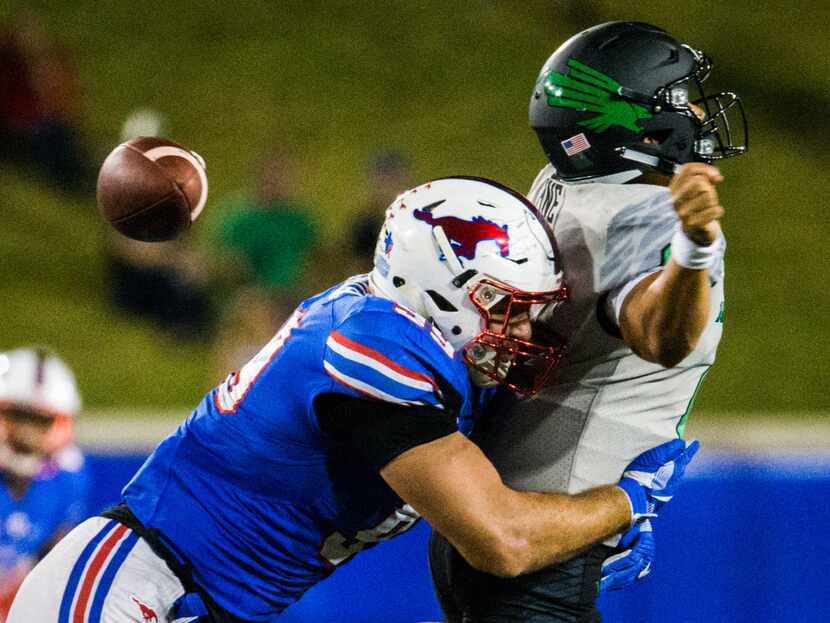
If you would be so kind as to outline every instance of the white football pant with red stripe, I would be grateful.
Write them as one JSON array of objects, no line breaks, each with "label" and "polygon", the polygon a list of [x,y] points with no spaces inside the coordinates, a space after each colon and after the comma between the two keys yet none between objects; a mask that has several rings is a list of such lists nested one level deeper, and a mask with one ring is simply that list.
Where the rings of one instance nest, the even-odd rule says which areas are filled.
[{"label": "white football pant with red stripe", "polygon": [[171,613],[174,604],[185,592],[183,586],[167,566],[136,533],[115,520],[94,516],[78,526],[56,545],[27,577],[16,596],[6,623],[166,623],[192,621],[193,617],[173,619]]}]

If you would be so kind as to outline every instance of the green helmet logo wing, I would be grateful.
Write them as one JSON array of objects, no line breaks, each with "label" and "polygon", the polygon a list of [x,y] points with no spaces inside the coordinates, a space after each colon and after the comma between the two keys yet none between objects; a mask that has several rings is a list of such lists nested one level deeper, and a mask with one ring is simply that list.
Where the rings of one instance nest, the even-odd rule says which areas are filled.
[{"label": "green helmet logo wing", "polygon": [[610,77],[572,58],[568,61],[569,71],[566,75],[553,71],[543,77],[543,87],[549,106],[585,110],[598,114],[577,123],[596,133],[604,132],[613,126],[620,126],[639,134],[644,130],[637,125],[640,119],[650,119],[652,115],[645,106],[618,99],[612,99],[612,95],[617,95],[621,85]]}]

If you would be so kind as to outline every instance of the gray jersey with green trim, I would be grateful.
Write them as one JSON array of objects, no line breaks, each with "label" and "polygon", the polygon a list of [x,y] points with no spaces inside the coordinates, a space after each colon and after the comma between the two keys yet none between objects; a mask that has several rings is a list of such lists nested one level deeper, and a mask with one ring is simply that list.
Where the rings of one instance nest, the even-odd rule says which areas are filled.
[{"label": "gray jersey with green trim", "polygon": [[483,423],[477,439],[508,485],[518,489],[576,493],[597,485],[616,483],[629,462],[644,450],[681,435],[698,386],[713,362],[722,332],[723,266],[714,271],[709,322],[695,350],[675,367],[668,369],[637,357],[619,336],[616,321],[605,312],[604,296],[640,275],[660,269],[668,258],[677,219],[668,190],[655,185],[599,183],[568,184],[555,179],[550,165],[541,171],[528,195],[553,226],[570,298],[566,303],[540,313],[540,321],[569,340],[568,353],[552,386]]}]

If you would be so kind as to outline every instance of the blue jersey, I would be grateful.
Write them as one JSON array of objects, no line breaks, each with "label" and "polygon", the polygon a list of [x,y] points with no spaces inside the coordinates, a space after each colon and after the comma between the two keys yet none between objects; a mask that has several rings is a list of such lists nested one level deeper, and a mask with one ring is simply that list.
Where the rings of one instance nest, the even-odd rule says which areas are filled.
[{"label": "blue jersey", "polygon": [[26,569],[37,561],[64,531],[69,531],[87,516],[88,477],[80,452],[74,447],[65,451],[61,461],[49,461],[33,480],[20,498],[13,496],[5,482],[0,477],[0,580],[0,586],[5,581],[13,581],[13,576],[21,569]]},{"label": "blue jersey", "polygon": [[478,392],[472,392],[466,367],[437,330],[419,315],[390,301],[369,295],[365,276],[352,279],[302,303],[271,341],[245,366],[207,396],[173,435],[163,441],[124,490],[124,500],[143,525],[157,529],[168,547],[191,563],[194,580],[232,615],[252,621],[268,621],[362,548],[402,532],[416,521],[419,515],[401,500],[375,470],[337,446],[321,431],[313,406],[316,396],[333,393],[406,405],[422,405],[450,411],[462,421],[469,421]]}]

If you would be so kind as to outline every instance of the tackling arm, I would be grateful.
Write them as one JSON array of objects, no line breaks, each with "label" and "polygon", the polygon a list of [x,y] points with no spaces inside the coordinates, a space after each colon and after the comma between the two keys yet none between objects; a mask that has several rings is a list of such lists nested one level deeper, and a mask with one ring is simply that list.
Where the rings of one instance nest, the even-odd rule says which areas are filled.
[{"label": "tackling arm", "polygon": [[382,468],[380,474],[392,488],[451,542],[471,565],[480,570],[501,576],[515,576],[565,560],[591,545],[628,528],[632,521],[632,506],[626,493],[618,486],[604,486],[573,496],[551,493],[518,492],[504,485],[494,467],[476,445],[458,432],[407,450]]},{"label": "tackling arm", "polygon": [[455,416],[431,406],[405,406],[381,401],[360,399],[332,393],[318,396],[314,404],[320,429],[331,439],[350,448],[366,464],[378,470],[382,478],[406,502],[443,534],[474,568],[500,576],[515,576],[565,560],[591,545],[655,515],[660,506],[669,500],[697,446],[675,439],[639,455],[618,485],[599,487],[574,496],[555,493],[518,492],[504,485],[494,466],[474,443],[454,430]]},{"label": "tackling arm", "polygon": [[[670,182],[669,187],[681,226],[672,243],[672,257],[663,270],[645,278],[634,287],[626,298],[621,311],[619,321],[623,339],[643,359],[669,367],[676,365],[694,349],[707,323],[710,303],[710,270],[703,266],[707,257],[715,257],[721,234],[719,220],[724,213],[714,186],[724,179],[715,167],[699,163],[692,163],[683,166]],[[680,254],[679,243],[683,243],[685,252]]]}]

